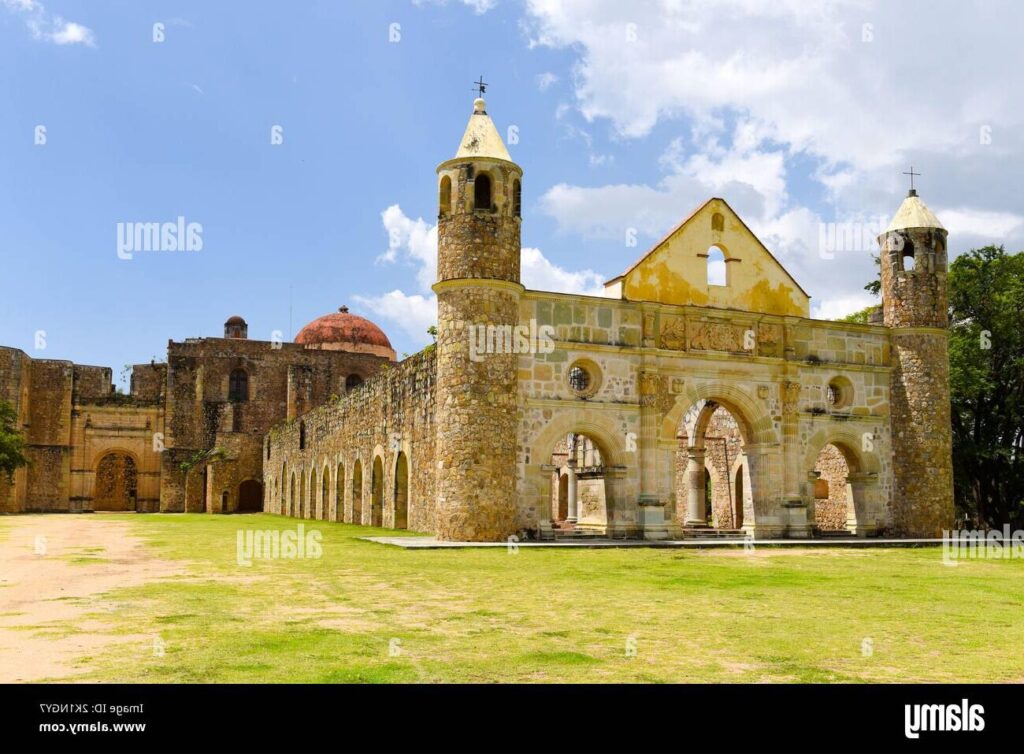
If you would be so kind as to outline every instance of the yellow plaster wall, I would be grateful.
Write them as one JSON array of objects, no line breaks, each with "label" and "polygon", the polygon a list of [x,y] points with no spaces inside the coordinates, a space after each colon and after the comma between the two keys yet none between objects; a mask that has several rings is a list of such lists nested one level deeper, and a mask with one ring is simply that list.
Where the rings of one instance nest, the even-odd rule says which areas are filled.
[{"label": "yellow plaster wall", "polygon": [[[723,199],[713,199],[708,202],[626,274],[621,281],[622,299],[717,307],[780,315],[809,316],[809,298],[747,228]],[[717,245],[726,256],[727,286],[709,286],[707,282],[707,252],[712,245]],[[723,221],[721,230],[713,228],[713,216],[720,213]],[[612,281],[607,289],[610,294],[619,281]]]}]

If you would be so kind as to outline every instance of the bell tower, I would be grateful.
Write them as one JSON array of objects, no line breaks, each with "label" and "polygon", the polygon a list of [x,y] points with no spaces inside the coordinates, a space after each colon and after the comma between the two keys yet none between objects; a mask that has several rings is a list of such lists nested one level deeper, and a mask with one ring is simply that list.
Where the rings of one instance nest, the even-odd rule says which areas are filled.
[{"label": "bell tower", "polygon": [[516,476],[517,414],[517,355],[513,352],[511,335],[518,322],[519,299],[524,289],[520,282],[522,170],[512,160],[480,97],[475,100],[469,122],[455,157],[438,165],[438,270],[434,289],[438,299],[437,356],[437,537],[443,540],[502,541],[517,530]]},{"label": "bell tower", "polygon": [[887,229],[880,235],[881,291],[885,326],[891,329],[890,411],[893,449],[894,487],[891,494],[892,524],[900,535],[936,538],[953,525],[954,516],[948,347],[947,261],[947,232],[912,187]]}]

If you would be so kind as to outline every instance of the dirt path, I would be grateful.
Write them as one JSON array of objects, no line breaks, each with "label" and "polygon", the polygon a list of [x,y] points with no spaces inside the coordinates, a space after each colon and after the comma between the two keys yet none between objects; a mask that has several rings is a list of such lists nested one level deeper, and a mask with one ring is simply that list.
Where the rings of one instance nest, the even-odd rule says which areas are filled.
[{"label": "dirt path", "polygon": [[19,516],[4,519],[5,531],[0,534],[0,683],[66,679],[89,670],[86,659],[116,642],[138,643],[140,653],[153,651],[154,636],[114,634],[116,626],[91,614],[111,609],[113,604],[101,596],[104,592],[185,573],[185,563],[153,559],[139,539],[130,535],[130,524],[97,515],[52,514]]}]

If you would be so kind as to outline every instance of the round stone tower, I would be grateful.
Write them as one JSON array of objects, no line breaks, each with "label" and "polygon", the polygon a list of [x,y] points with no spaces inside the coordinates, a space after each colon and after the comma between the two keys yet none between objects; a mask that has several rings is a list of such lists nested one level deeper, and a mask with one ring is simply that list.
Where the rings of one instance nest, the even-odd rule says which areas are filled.
[{"label": "round stone tower", "polygon": [[884,324],[891,329],[890,413],[893,444],[894,486],[891,499],[892,523],[898,534],[917,537],[936,537],[952,527],[954,517],[948,346],[947,264],[947,231],[912,189],[886,230],[878,238],[881,248],[881,284]]},{"label": "round stone tower", "polygon": [[433,288],[438,298],[437,357],[437,536],[442,540],[501,541],[516,532],[517,358],[512,349],[522,287],[520,280],[521,168],[513,162],[487,112],[484,99],[477,99],[456,157],[439,164],[438,279]]}]

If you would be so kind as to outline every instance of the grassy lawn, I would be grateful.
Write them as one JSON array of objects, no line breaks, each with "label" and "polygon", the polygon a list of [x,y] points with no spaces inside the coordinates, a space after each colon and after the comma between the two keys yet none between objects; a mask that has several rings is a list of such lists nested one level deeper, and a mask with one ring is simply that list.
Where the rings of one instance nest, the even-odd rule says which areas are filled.
[{"label": "grassy lawn", "polygon": [[321,560],[263,560],[244,568],[236,563],[236,531],[240,528],[295,530],[296,521],[273,516],[124,515],[158,558],[187,560],[190,575],[108,593],[116,607],[91,616],[126,634],[160,637],[163,655],[144,642],[121,645],[92,659],[97,669],[81,679],[138,682],[709,682],[1024,681],[1024,561],[979,561],[944,567],[938,548],[804,551],[554,550],[484,550],[408,551],[360,541],[356,537],[389,531],[322,522],[305,522],[323,533]]}]

